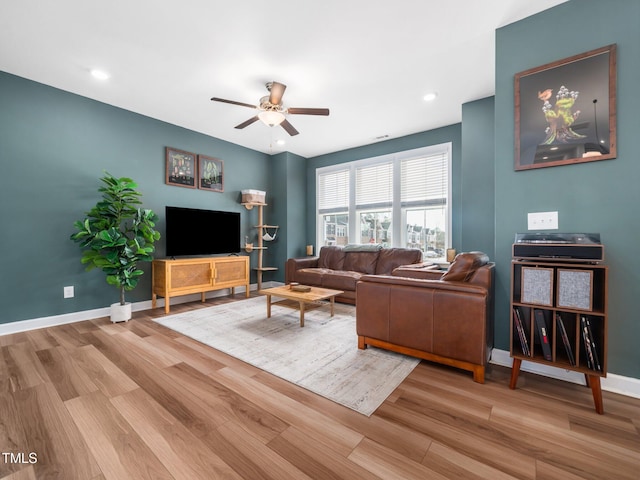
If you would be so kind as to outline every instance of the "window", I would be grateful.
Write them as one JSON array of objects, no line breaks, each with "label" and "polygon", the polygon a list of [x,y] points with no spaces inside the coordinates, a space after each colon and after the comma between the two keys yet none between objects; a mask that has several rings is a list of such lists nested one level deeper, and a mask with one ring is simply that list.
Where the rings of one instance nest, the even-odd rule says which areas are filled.
[{"label": "window", "polygon": [[344,245],[348,243],[377,243],[387,246],[421,248],[425,259],[444,260],[446,250],[451,243],[450,212],[450,144],[443,144],[354,162],[321,168],[316,171],[317,188],[318,245]]},{"label": "window", "polygon": [[422,248],[424,257],[444,259],[449,244],[448,237],[449,199],[449,155],[445,152],[425,156],[401,160],[401,185],[400,189],[401,205],[405,220],[404,224],[407,232],[405,243],[407,247]]},{"label": "window", "polygon": [[328,172],[322,175],[317,177],[318,191],[322,191],[323,195],[317,198],[318,211],[320,212],[321,223],[319,231],[322,241],[319,245],[344,245],[348,243],[349,195],[349,169],[341,169]]},{"label": "window", "polygon": [[372,165],[355,166],[355,181],[356,213],[359,223],[359,234],[356,243],[379,243],[385,246],[392,246],[392,233],[391,229],[393,197],[393,162],[385,162]]}]

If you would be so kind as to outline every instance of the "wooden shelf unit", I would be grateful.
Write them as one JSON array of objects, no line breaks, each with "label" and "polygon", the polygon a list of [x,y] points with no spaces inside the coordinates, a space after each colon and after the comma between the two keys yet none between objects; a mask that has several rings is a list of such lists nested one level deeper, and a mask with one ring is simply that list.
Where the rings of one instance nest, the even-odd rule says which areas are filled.
[{"label": "wooden shelf unit", "polygon": [[268,247],[264,246],[264,235],[269,229],[278,231],[277,230],[280,226],[264,224],[264,215],[263,208],[268,205],[265,203],[241,203],[248,210],[252,210],[255,206],[258,210],[258,223],[255,227],[258,231],[258,242],[257,246],[250,245],[245,245],[245,249],[248,253],[256,249],[258,251],[257,262],[257,266],[252,268],[256,272],[257,282],[257,287],[258,291],[262,289],[262,276],[263,272],[273,271],[277,271],[278,267],[268,267],[263,265],[263,253]]},{"label": "wooden shelf unit", "polygon": [[178,259],[164,259],[154,260],[152,264],[152,308],[156,308],[157,296],[165,297],[165,312],[170,313],[170,297],[196,293],[201,293],[201,301],[205,302],[205,292],[230,288],[233,295],[237,286],[244,286],[247,299],[250,295],[249,256],[230,256],[228,257],[213,257]]},{"label": "wooden shelf unit", "polygon": [[[579,263],[564,263],[560,261],[541,261],[514,259],[511,265],[510,354],[513,360],[510,388],[515,389],[522,360],[534,362],[584,374],[587,385],[591,388],[596,411],[600,414],[604,413],[600,381],[600,377],[606,377],[607,367],[607,311],[608,291],[607,286],[608,268],[602,264]],[[550,358],[545,358],[542,342],[536,324],[536,316],[544,318],[550,349]],[[582,334],[588,323],[592,337],[591,354]],[[520,316],[523,329],[519,332],[516,315]],[[525,336],[528,351],[522,346],[521,333]],[[562,334],[562,326],[566,334]]]}]

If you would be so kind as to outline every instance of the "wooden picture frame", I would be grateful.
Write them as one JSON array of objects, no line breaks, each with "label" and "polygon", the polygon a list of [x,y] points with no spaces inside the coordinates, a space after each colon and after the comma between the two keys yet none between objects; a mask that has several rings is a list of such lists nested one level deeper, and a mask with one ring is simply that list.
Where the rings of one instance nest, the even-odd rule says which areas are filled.
[{"label": "wooden picture frame", "polygon": [[224,192],[224,170],[223,172],[224,163],[221,159],[198,154],[198,188],[205,190],[216,192]]},{"label": "wooden picture frame", "polygon": [[525,170],[616,158],[616,44],[600,48],[515,74],[515,170]]},{"label": "wooden picture frame", "polygon": [[521,275],[521,302],[534,305],[553,306],[553,276],[554,272],[553,268],[523,267]]},{"label": "wooden picture frame", "polygon": [[557,269],[557,306],[559,307],[592,311],[593,297],[592,298],[593,270],[565,269]]},{"label": "wooden picture frame", "polygon": [[196,155],[193,153],[169,147],[165,147],[166,169],[165,184],[170,185],[179,186],[189,188],[197,188],[196,180],[197,176],[197,168]]}]

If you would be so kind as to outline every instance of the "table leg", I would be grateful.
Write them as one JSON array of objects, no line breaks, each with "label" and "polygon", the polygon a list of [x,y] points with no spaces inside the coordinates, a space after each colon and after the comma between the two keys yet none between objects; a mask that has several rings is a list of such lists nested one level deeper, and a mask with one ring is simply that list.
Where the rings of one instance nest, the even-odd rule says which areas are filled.
[{"label": "table leg", "polygon": [[300,308],[300,327],[304,327],[304,318],[305,306],[305,302],[301,301],[299,302]]},{"label": "table leg", "polygon": [[271,295],[267,294],[266,296],[267,302],[267,318],[270,318],[271,316]]},{"label": "table leg", "polygon": [[331,317],[335,316],[334,315],[334,309],[335,301],[335,297],[331,297],[330,300],[330,305]]}]

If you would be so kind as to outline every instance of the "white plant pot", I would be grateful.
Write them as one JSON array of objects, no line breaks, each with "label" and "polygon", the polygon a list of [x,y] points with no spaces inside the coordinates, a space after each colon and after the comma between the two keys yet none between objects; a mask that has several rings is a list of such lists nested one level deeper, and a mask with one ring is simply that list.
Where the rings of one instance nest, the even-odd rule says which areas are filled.
[{"label": "white plant pot", "polygon": [[132,315],[131,303],[127,302],[122,306],[119,301],[118,303],[111,304],[110,311],[110,318],[113,323],[125,322],[131,319]]}]

